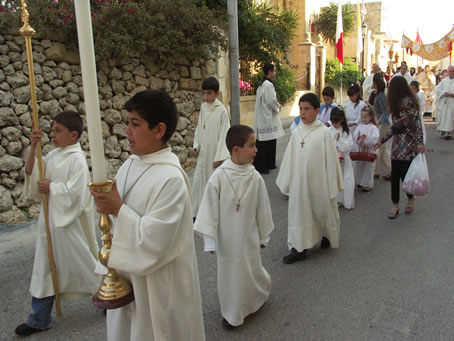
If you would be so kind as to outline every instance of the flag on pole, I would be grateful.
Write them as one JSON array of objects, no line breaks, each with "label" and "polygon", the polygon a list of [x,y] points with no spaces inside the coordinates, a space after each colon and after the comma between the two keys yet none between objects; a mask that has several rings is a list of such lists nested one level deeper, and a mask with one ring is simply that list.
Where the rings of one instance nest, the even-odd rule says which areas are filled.
[{"label": "flag on pole", "polygon": [[416,38],[415,42],[418,43],[422,45],[423,43],[423,42],[420,36],[419,31],[417,31]]},{"label": "flag on pole", "polygon": [[336,44],[337,58],[342,65],[344,64],[343,43],[343,33],[342,12],[342,6],[340,3],[338,6],[337,22],[336,33]]},{"label": "flag on pole", "polygon": [[361,14],[359,2],[358,0],[357,5],[357,40],[356,44],[357,58],[358,63],[360,59],[360,55],[363,50],[362,32],[361,21]]}]

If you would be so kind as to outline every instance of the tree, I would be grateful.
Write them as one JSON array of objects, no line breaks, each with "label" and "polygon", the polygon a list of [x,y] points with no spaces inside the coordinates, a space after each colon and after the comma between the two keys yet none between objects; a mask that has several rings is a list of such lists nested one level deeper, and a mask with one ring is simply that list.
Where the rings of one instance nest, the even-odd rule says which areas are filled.
[{"label": "tree", "polygon": [[[318,19],[316,22],[316,28],[320,33],[324,41],[329,43],[330,45],[335,46],[336,42],[336,35],[337,15],[338,7],[335,3],[331,2],[329,6],[323,9],[322,10]],[[354,30],[356,13],[351,4],[348,3],[342,6],[343,28],[343,33],[345,37]]]}]

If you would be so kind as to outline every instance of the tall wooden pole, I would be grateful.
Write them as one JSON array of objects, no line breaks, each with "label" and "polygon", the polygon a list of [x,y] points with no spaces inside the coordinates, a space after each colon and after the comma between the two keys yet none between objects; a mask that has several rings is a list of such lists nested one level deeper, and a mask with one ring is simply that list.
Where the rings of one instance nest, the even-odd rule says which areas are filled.
[{"label": "tall wooden pole", "polygon": [[[38,129],[39,125],[37,105],[36,91],[33,60],[31,40],[32,36],[35,34],[35,30],[29,25],[29,15],[26,7],[25,0],[21,0],[22,15],[21,15],[24,25],[19,31],[25,40],[30,84],[30,90],[32,105],[33,123],[34,129]],[[53,254],[52,239],[50,230],[49,219],[48,199],[46,193],[41,193],[41,198],[48,248],[48,255],[52,281],[55,295],[57,317],[62,315],[60,303],[59,288],[55,260]],[[45,178],[44,166],[42,156],[41,145],[39,141],[36,148],[40,180],[44,180]]]}]

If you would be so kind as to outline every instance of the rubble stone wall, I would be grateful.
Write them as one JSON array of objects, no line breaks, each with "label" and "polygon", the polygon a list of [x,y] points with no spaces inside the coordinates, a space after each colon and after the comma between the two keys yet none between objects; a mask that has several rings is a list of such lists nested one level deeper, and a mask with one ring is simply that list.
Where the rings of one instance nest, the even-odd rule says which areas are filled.
[{"label": "rubble stone wall", "polygon": [[[190,64],[184,60],[159,66],[151,60],[132,59],[127,61],[105,60],[97,61],[97,74],[104,143],[108,176],[111,180],[120,166],[129,156],[129,148],[125,131],[127,124],[127,113],[123,108],[124,102],[137,92],[148,89],[160,89],[166,91],[175,101],[180,117],[177,129],[170,141],[173,150],[186,170],[194,168],[196,161],[192,150],[193,138],[201,103],[201,84],[203,79],[216,73],[214,60],[208,60]],[[0,35],[0,224],[9,224],[22,223],[28,218],[37,217],[39,210],[39,204],[25,200],[22,194],[24,178],[24,162],[30,143],[29,138],[32,126],[32,114],[27,61],[24,38],[20,36]],[[79,111],[85,123],[84,99],[79,58],[77,51],[68,51],[62,43],[44,39],[32,39],[33,54],[40,126],[43,132],[42,146],[44,155],[52,149],[49,137],[53,116],[64,110]],[[85,129],[80,139],[81,146],[87,153],[87,159],[90,166],[88,136]]]}]

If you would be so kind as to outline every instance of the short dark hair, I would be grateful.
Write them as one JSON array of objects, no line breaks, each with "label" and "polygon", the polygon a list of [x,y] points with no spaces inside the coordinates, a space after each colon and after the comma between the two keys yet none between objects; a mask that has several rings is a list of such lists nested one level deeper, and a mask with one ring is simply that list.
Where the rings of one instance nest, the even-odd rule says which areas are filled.
[{"label": "short dark hair", "polygon": [[[351,83],[351,84],[347,91],[347,95],[349,96],[353,96],[356,94],[358,94],[357,102],[358,104],[360,100],[362,100],[361,92],[361,88],[358,84],[354,83]],[[356,103],[355,107],[357,105]]]},{"label": "short dark hair", "polygon": [[330,87],[332,86],[328,86],[324,88],[322,92],[322,96],[326,96],[334,98],[335,97],[335,93],[334,88]]},{"label": "short dark hair", "polygon": [[162,139],[162,143],[167,143],[175,131],[179,116],[174,102],[166,92],[158,90],[146,90],[137,93],[125,103],[124,108],[129,112],[135,111],[139,115],[148,122],[149,129],[153,128],[162,122],[166,125],[166,131]]},{"label": "short dark hair", "polygon": [[83,123],[82,119],[79,114],[73,111],[64,111],[59,113],[53,118],[53,122],[56,122],[62,125],[67,128],[70,132],[75,131],[79,134],[78,135],[77,139],[79,139],[83,131]]},{"label": "short dark hair", "polygon": [[385,91],[386,85],[384,79],[384,77],[380,74],[378,73],[374,75],[373,79],[373,83],[377,84],[376,85],[376,88],[378,93],[383,92]]},{"label": "short dark hair", "polygon": [[320,100],[318,96],[313,93],[308,93],[304,95],[299,99],[299,103],[303,102],[307,102],[311,104],[314,109],[316,109],[320,108]]},{"label": "short dark hair", "polygon": [[244,125],[234,125],[229,128],[229,129],[226,135],[226,144],[228,149],[231,155],[233,149],[235,146],[242,147],[243,147],[246,142],[251,134],[254,134],[254,130],[248,126]]},{"label": "short dark hair", "polygon": [[219,81],[214,77],[207,77],[202,83],[202,89],[205,90],[212,90],[216,92],[219,92],[220,84],[219,86]]},{"label": "short dark hair", "polygon": [[419,92],[420,87],[419,82],[415,80],[414,80],[410,82],[410,86],[414,86]]},{"label": "short dark hair", "polygon": [[274,67],[275,68],[273,64],[269,63],[265,63],[263,67],[263,71],[265,75],[265,77],[267,76],[270,71],[274,71]]}]

